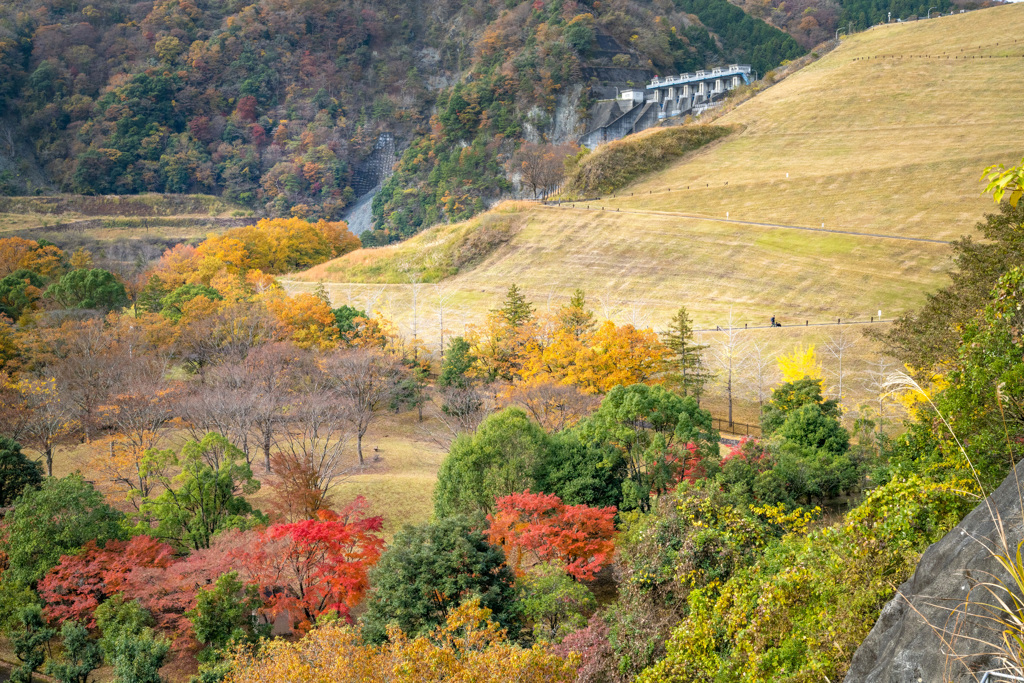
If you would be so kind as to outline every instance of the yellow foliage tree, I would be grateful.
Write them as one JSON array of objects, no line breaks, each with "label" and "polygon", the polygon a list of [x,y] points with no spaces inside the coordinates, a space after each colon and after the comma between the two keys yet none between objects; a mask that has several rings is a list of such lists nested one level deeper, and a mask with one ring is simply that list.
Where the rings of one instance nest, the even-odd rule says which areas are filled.
[{"label": "yellow foliage tree", "polygon": [[303,348],[332,348],[337,344],[339,333],[332,310],[328,304],[314,294],[303,292],[290,297],[281,289],[273,289],[266,292],[260,297],[265,303],[269,311],[290,335],[297,345]]},{"label": "yellow foliage tree", "polygon": [[777,360],[783,383],[791,382],[806,378],[812,379],[823,380],[823,369],[817,359],[815,348],[813,344],[805,349],[801,343],[789,354],[780,354]]},{"label": "yellow foliage tree", "polygon": [[72,269],[84,269],[91,268],[93,264],[93,260],[91,252],[79,246],[69,259],[69,264]]},{"label": "yellow foliage tree", "polygon": [[[928,373],[922,381],[918,383],[916,389],[906,389],[895,394],[895,398],[909,414],[914,415],[916,410],[930,403],[933,398],[949,386],[949,382],[945,375],[938,373]],[[916,369],[909,365],[905,365],[906,373],[910,378],[918,375]]]},{"label": "yellow foliage tree", "polygon": [[314,223],[296,217],[285,219],[264,219],[251,226],[233,228],[220,235],[210,235],[196,250],[202,261],[211,263],[204,270],[215,272],[226,266],[233,273],[257,269],[267,273],[280,274],[309,267],[342,255],[360,247],[361,243],[344,222],[319,221]]},{"label": "yellow foliage tree", "polygon": [[362,683],[366,681],[387,681],[391,683],[546,683],[569,683],[576,680],[577,656],[564,658],[554,654],[545,646],[535,645],[529,649],[507,642],[505,631],[490,620],[491,612],[472,599],[452,612],[445,623],[429,635],[411,639],[394,626],[389,631],[389,642],[379,646],[364,645],[358,633],[353,627],[336,622],[317,627],[296,643],[274,639],[257,654],[242,652],[235,657],[233,669],[226,679],[229,683]]},{"label": "yellow foliage tree", "polygon": [[605,321],[598,329],[590,341],[590,345],[578,356],[576,366],[567,374],[567,380],[587,391],[605,393],[615,386],[643,383],[661,383],[657,375],[669,352],[652,329],[638,330],[631,325],[616,326],[612,321]]}]

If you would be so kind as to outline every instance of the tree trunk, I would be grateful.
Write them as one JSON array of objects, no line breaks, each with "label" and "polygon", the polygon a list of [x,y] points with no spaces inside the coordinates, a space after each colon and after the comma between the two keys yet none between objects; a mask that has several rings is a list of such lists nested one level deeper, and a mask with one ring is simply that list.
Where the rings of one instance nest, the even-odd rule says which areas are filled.
[{"label": "tree trunk", "polygon": [[272,469],[271,464],[270,448],[271,444],[271,436],[269,428],[264,435],[263,447],[265,459],[265,467],[267,472],[271,472]]},{"label": "tree trunk", "polygon": [[46,462],[47,469],[47,473],[49,477],[53,477],[52,462],[53,457],[52,450],[52,446],[49,444],[47,444],[44,451],[44,455]]},{"label": "tree trunk", "polygon": [[731,430],[733,423],[733,406],[732,383],[732,370],[730,366],[727,386],[728,408],[728,413],[730,428]]},{"label": "tree trunk", "polygon": [[362,442],[363,432],[358,430],[357,435],[357,450],[360,467],[364,465],[364,458],[362,448]]}]

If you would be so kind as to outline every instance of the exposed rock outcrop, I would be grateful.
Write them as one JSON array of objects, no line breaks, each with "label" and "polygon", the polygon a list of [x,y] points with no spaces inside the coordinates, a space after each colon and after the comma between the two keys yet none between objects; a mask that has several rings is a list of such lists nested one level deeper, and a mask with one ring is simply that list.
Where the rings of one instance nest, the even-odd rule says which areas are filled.
[{"label": "exposed rock outcrop", "polygon": [[997,578],[1006,582],[1008,578],[987,548],[998,548],[999,536],[992,512],[1000,517],[1012,553],[1024,535],[1021,513],[1021,489],[1024,485],[1024,463],[989,497],[988,504],[980,504],[954,529],[924,553],[913,576],[899,588],[897,596],[885,606],[877,622],[854,656],[845,683],[963,683],[980,680],[982,672],[1001,667],[993,644],[1001,642],[1001,633],[982,603],[992,603],[993,596],[979,585]]}]

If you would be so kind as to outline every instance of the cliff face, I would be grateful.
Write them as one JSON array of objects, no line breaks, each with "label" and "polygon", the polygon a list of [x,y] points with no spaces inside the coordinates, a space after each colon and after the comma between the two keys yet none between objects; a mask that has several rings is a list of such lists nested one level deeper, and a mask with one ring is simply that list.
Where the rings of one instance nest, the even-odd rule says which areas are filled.
[{"label": "cliff face", "polygon": [[901,586],[896,597],[885,606],[877,622],[854,656],[845,683],[963,683],[980,680],[980,672],[1001,668],[993,646],[1003,638],[990,613],[981,604],[993,602],[993,595],[978,584],[999,579],[1007,583],[1009,579],[987,548],[998,548],[999,536],[993,517],[1001,518],[1011,553],[1024,536],[1021,512],[1021,493],[1024,489],[1024,462],[991,496],[974,510],[954,529],[925,552],[912,578]]}]

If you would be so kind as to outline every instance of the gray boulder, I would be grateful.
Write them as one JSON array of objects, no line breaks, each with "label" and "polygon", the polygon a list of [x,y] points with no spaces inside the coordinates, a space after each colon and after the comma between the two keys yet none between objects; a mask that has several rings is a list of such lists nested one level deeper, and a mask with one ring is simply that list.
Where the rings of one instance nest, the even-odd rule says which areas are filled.
[{"label": "gray boulder", "polygon": [[992,603],[994,596],[978,584],[990,582],[996,577],[1010,585],[1008,577],[987,548],[998,548],[1001,540],[992,516],[1001,517],[1011,554],[1024,536],[1021,512],[1021,492],[1024,488],[1024,463],[989,497],[988,504],[980,504],[953,530],[925,551],[911,579],[900,586],[897,596],[884,607],[878,620],[853,657],[845,683],[966,683],[980,680],[982,672],[1002,667],[996,648],[1002,639],[1001,631],[993,620],[994,613],[981,603]]}]

